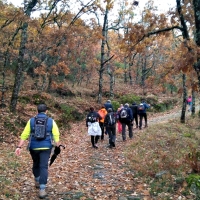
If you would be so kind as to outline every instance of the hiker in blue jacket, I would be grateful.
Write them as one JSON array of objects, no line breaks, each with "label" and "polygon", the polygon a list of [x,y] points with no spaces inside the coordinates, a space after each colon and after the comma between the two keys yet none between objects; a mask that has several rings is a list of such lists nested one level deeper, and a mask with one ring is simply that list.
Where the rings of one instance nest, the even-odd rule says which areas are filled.
[{"label": "hiker in blue jacket", "polygon": [[107,111],[108,113],[108,109],[111,108],[112,110],[113,111],[114,111],[113,107],[111,103],[111,100],[106,100],[108,101],[104,104],[105,108]]},{"label": "hiker in blue jacket", "polygon": [[[21,149],[25,141],[29,138],[29,149],[33,162],[32,171],[34,175],[35,179],[35,187],[40,189],[39,192],[39,198],[44,199],[47,195],[47,194],[45,190],[48,178],[48,163],[51,152],[53,145],[52,141],[54,141],[55,145],[59,147],[59,140],[60,135],[58,127],[56,123],[52,118],[48,117],[47,116],[47,106],[44,104],[39,104],[37,107],[38,113],[35,117],[31,118],[27,123],[20,137],[20,140],[18,145],[15,151],[16,155],[19,156],[21,152]],[[37,119],[40,127],[42,122],[44,122],[44,119],[48,120],[43,124],[46,129],[42,129],[42,130],[46,130],[45,136],[41,139],[42,138],[38,139],[35,137],[37,136],[44,131],[37,131],[38,129],[36,123]]]},{"label": "hiker in blue jacket", "polygon": [[149,107],[150,109],[150,104],[147,104],[144,100],[138,105],[138,109],[139,121],[139,128],[141,131],[142,127],[142,121],[144,117],[145,123],[145,127],[148,127],[147,120],[147,115],[146,111]]},{"label": "hiker in blue jacket", "polygon": [[130,108],[128,103],[126,103],[122,109],[120,110],[119,119],[120,123],[121,121],[122,127],[122,140],[125,141],[126,141],[126,126],[128,126],[129,136],[130,139],[134,138],[133,137],[133,116],[131,108]]}]

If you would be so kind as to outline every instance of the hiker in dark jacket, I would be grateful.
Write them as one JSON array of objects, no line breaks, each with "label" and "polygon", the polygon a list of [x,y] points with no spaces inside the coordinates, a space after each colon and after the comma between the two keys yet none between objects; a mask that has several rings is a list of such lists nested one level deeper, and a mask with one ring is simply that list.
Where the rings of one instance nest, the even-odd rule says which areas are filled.
[{"label": "hiker in dark jacket", "polygon": [[[108,109],[111,108],[112,110],[113,111],[114,111],[113,107],[111,103],[111,100],[107,100],[107,101],[104,105],[107,112],[108,112]],[[107,135],[108,134],[107,127],[105,130],[105,134]]]},{"label": "hiker in dark jacket", "polygon": [[147,115],[146,111],[149,107],[150,109],[150,104],[145,103],[144,99],[138,106],[138,110],[139,120],[139,128],[141,131],[142,127],[142,121],[144,117],[145,123],[145,127],[148,127],[147,120]]},{"label": "hiker in dark jacket", "polygon": [[99,120],[103,118],[99,115],[99,113],[93,110],[95,109],[92,107],[90,107],[90,111],[87,116],[86,119],[86,127],[88,127],[88,135],[92,136],[91,137],[91,141],[93,149],[94,148],[98,148],[97,144],[100,136],[101,136],[102,132],[100,127],[99,124]]},{"label": "hiker in dark jacket", "polygon": [[136,124],[136,128],[138,128],[138,106],[135,102],[129,107],[132,109],[133,117],[133,126],[134,124],[134,120]]},{"label": "hiker in dark jacket", "polygon": [[[128,103],[127,103],[123,106],[125,107],[120,110],[119,119],[122,124],[122,140],[125,141],[126,141],[126,126],[128,126],[129,136],[130,139],[134,138],[133,137],[133,123],[132,125],[133,117],[132,110],[130,108]],[[124,111],[122,110],[126,110],[127,114],[128,115],[123,117],[122,114]]]},{"label": "hiker in dark jacket", "polygon": [[115,147],[116,133],[116,118],[114,113],[111,108],[108,109],[108,113],[105,117],[104,124],[106,126],[109,137],[109,146],[107,147],[111,148]]},{"label": "hiker in dark jacket", "polygon": [[112,110],[113,111],[114,111],[113,107],[111,103],[111,100],[106,100],[108,101],[104,104],[105,108],[107,111],[108,113],[108,109],[111,108]]}]

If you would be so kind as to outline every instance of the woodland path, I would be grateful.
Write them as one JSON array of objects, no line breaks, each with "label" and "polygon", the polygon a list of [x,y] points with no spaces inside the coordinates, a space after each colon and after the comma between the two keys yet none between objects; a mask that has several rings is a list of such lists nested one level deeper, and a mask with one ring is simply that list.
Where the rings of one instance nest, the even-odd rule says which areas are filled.
[{"label": "woodland path", "polygon": [[[62,150],[61,153],[49,169],[49,179],[47,187],[48,197],[45,199],[54,200],[92,199],[101,200],[149,200],[151,199],[146,185],[139,178],[135,177],[134,171],[130,171],[127,166],[124,151],[125,147],[131,143],[131,141],[127,136],[127,141],[123,143],[121,134],[117,133],[116,149],[111,149],[107,148],[108,142],[108,136],[105,136],[105,140],[98,143],[99,148],[94,150],[91,146],[90,138],[87,134],[87,129],[84,122],[81,123],[72,125],[72,129],[63,137],[61,132],[61,143],[66,146],[66,149]],[[34,187],[33,177],[31,171],[31,165],[32,163],[28,151],[24,150],[19,158],[21,164],[16,168],[20,176],[15,176],[15,182],[10,187],[18,193],[21,192],[19,200],[33,200],[38,199],[38,191]],[[180,115],[180,113],[170,113],[157,117],[149,117],[149,126],[153,125],[153,124],[165,122]],[[138,137],[142,134],[143,130],[134,129],[134,139]]]}]

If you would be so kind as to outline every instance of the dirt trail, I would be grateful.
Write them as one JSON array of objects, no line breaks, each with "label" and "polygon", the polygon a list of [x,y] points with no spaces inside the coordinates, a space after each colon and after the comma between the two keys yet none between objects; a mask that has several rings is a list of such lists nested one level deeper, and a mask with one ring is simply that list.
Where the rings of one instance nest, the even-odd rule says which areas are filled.
[{"label": "dirt trail", "polygon": [[[180,119],[181,115],[181,110],[177,108],[176,108],[172,111],[166,112],[162,114],[158,115],[160,116],[152,117],[151,118],[150,113],[148,113],[149,119],[148,121],[150,126],[152,124],[164,123],[174,119]],[[187,111],[186,112],[186,119],[191,116],[191,112]],[[199,110],[199,107],[196,107],[196,114]]]},{"label": "dirt trail", "polygon": [[[121,134],[117,133],[116,149],[111,149],[107,148],[108,142],[108,136],[106,136],[104,141],[98,143],[99,148],[94,150],[91,146],[90,138],[87,134],[87,129],[84,122],[77,124],[73,124],[70,133],[64,133],[65,137],[61,136],[61,143],[67,147],[63,150],[51,167],[49,169],[49,179],[47,187],[48,197],[45,199],[58,200],[88,199],[105,200],[126,200],[131,199],[150,200],[150,198],[147,186],[139,178],[135,177],[135,173],[129,170],[126,164],[126,160],[124,154],[124,149],[132,142],[128,137],[126,142],[122,141]],[[38,192],[34,187],[33,177],[31,173],[31,160],[28,151],[23,151],[21,158],[21,164],[18,169],[19,171],[23,171],[23,176],[15,177],[16,181],[11,187],[15,188],[16,192],[20,194],[20,200],[33,200],[38,199]],[[173,118],[180,116],[180,113],[170,113],[158,117],[149,119],[149,126],[156,123],[161,123]],[[141,131],[134,129],[134,138],[140,137]]]}]

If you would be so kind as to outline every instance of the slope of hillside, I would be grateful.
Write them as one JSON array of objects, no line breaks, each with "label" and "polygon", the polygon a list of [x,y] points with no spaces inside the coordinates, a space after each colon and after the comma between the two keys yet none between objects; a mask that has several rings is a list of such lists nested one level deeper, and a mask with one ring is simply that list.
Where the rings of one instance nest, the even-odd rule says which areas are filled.
[{"label": "slope of hillside", "polygon": [[[122,139],[121,134],[117,133],[116,149],[111,149],[107,148],[108,142],[108,137],[106,136],[105,140],[99,143],[99,149],[94,149],[91,147],[90,138],[87,134],[87,129],[85,126],[85,122],[73,123],[70,131],[66,131],[62,130],[61,135],[61,142],[66,148],[61,153],[53,164],[49,169],[49,180],[47,189],[48,195],[48,199],[54,200],[57,199],[91,199],[104,200],[109,199],[114,200],[143,199],[147,200],[154,199],[166,199],[161,196],[154,197],[150,194],[150,190],[149,186],[146,182],[145,177],[140,176],[138,177],[137,171],[131,170],[127,161],[126,152],[131,144],[140,140],[146,133],[146,131],[156,124],[158,125],[163,122],[163,117],[154,117],[149,120],[149,128],[139,131],[138,129],[134,129],[134,139],[123,142]],[[1,177],[0,186],[1,192],[0,199],[28,199],[33,200],[37,199],[38,192],[34,187],[34,183],[33,176],[31,172],[31,160],[28,151],[26,151],[26,147],[23,148],[23,152],[20,157],[16,157],[14,153],[17,142],[16,137],[11,143],[3,142],[0,148],[0,159]],[[166,194],[166,198],[175,199],[192,199],[195,197],[188,194],[186,198],[178,192],[179,191]],[[167,118],[171,119],[177,114],[172,112]],[[147,146],[145,151],[151,151]]]}]

